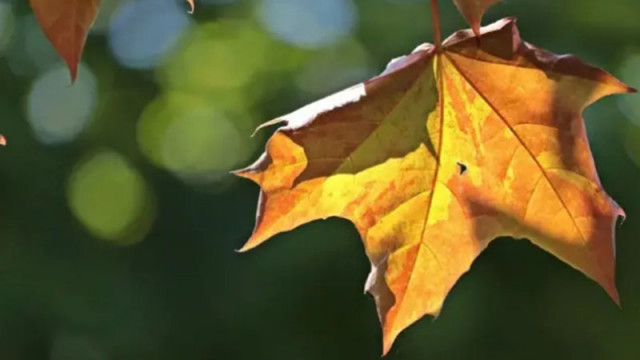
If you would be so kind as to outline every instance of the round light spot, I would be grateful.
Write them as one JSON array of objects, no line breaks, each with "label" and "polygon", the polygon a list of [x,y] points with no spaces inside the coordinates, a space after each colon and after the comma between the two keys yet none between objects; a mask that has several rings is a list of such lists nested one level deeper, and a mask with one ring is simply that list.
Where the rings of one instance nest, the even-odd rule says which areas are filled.
[{"label": "round light spot", "polygon": [[262,0],[258,8],[258,16],[268,31],[281,40],[300,47],[309,48],[317,48],[328,45],[349,34],[353,27],[356,19],[356,9],[351,0]]},{"label": "round light spot", "polygon": [[27,119],[37,139],[41,142],[47,144],[58,144],[72,141],[85,127],[95,107],[97,90],[95,77],[85,66],[81,65],[76,83],[71,86],[67,68],[60,66],[43,73],[35,80],[28,95],[27,110]]},{"label": "round light spot", "polygon": [[123,157],[112,151],[101,151],[79,164],[71,175],[68,181],[68,199],[72,212],[81,223],[96,237],[116,243],[126,245],[136,243],[141,240],[149,229],[153,216],[153,209],[150,194],[142,177]]},{"label": "round light spot", "polygon": [[125,3],[117,10],[110,23],[109,36],[109,45],[117,61],[127,67],[141,69],[154,67],[163,59],[167,52],[173,49],[181,36],[191,23],[191,19],[184,9],[180,8],[177,0],[141,0]]},{"label": "round light spot", "polygon": [[200,93],[204,91],[236,89],[250,83],[257,73],[264,70],[264,65],[267,47],[266,37],[257,29],[243,22],[233,21],[221,21],[196,28],[185,36],[181,48],[171,59],[167,64],[164,73],[169,86],[182,90],[194,90]]},{"label": "round light spot", "polygon": [[[284,73],[300,67],[311,55],[310,51],[300,49],[275,40],[252,21],[222,20],[193,27],[182,37],[178,50],[172,53],[156,74],[158,81],[166,91],[197,95],[204,98],[218,110],[235,112],[244,111],[261,102],[273,86],[273,82],[260,80],[275,74],[280,77]],[[251,132],[256,124],[251,124]]]},{"label": "round light spot", "polygon": [[220,180],[228,175],[229,171],[239,166],[249,158],[254,148],[246,130],[246,136],[241,136],[234,119],[218,111],[206,102],[198,98],[178,93],[171,93],[152,102],[145,110],[138,124],[138,142],[144,154],[155,164],[172,172],[187,183],[200,185]]}]

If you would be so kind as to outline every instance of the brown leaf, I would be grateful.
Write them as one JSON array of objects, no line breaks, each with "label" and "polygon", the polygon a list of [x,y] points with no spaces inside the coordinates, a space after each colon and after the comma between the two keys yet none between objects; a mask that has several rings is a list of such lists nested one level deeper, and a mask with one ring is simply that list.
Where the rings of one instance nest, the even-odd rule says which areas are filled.
[{"label": "brown leaf", "polygon": [[40,24],[45,34],[56,50],[67,64],[71,75],[72,81],[74,81],[77,75],[77,68],[80,61],[89,28],[93,23],[97,15],[100,0],[29,0],[36,18]]}]

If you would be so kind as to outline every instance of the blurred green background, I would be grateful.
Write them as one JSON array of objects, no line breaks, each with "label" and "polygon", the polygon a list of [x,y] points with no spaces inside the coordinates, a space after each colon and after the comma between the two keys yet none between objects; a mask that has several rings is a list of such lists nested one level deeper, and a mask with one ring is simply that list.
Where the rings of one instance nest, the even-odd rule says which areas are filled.
[{"label": "blurred green background", "polygon": [[[111,360],[115,359],[380,359],[381,334],[372,298],[362,293],[369,266],[354,226],[338,218],[308,224],[242,256],[234,252],[247,239],[253,227],[258,188],[248,181],[231,177],[228,171],[247,165],[260,154],[271,129],[249,138],[256,125],[380,72],[391,58],[410,52],[417,45],[432,38],[428,0],[196,0],[197,12],[191,17],[183,0],[105,0],[87,46],[76,85],[70,86],[68,73],[41,33],[25,0],[5,1],[0,3],[0,130],[8,139],[8,146],[0,149],[0,359]],[[387,359],[640,359],[640,96],[634,95],[606,99],[589,108],[585,115],[599,172],[606,189],[627,210],[628,218],[618,231],[618,284],[623,306],[618,309],[595,283],[525,240],[501,239],[493,243],[452,291],[438,320],[424,318],[401,335]],[[528,42],[558,53],[572,53],[608,70],[634,87],[640,87],[640,3],[636,0],[510,0],[489,11],[485,23],[509,15],[518,16],[521,33]],[[449,0],[441,0],[444,34],[466,26]]]}]

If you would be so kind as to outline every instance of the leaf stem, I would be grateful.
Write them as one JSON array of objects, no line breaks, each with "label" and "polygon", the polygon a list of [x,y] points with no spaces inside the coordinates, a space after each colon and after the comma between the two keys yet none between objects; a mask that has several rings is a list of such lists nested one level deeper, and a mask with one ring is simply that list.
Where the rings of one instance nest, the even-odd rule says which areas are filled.
[{"label": "leaf stem", "polygon": [[442,47],[441,40],[440,19],[439,15],[438,4],[438,0],[431,0],[431,9],[434,31],[434,40],[437,53],[440,52]]}]

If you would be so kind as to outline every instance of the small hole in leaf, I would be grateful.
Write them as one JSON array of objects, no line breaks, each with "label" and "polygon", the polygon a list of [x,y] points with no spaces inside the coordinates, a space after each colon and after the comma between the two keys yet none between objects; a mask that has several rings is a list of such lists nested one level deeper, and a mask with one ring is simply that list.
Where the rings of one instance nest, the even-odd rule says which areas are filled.
[{"label": "small hole in leaf", "polygon": [[458,169],[459,175],[464,175],[468,169],[466,165],[460,162],[457,162]]}]

